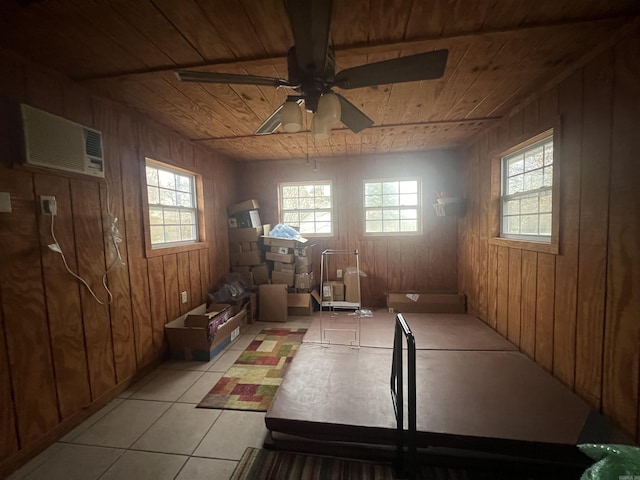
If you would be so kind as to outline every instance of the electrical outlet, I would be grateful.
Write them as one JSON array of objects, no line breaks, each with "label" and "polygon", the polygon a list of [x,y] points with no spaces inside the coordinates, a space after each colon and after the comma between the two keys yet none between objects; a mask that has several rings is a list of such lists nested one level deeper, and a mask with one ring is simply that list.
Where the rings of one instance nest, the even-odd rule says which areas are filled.
[{"label": "electrical outlet", "polygon": [[337,278],[340,279],[342,278],[343,274],[343,270],[341,269],[337,269]]},{"label": "electrical outlet", "polygon": [[183,304],[187,303],[188,299],[187,295],[187,291],[182,291],[181,294],[181,300]]},{"label": "electrical outlet", "polygon": [[47,215],[57,215],[57,205],[56,201],[55,196],[40,195],[40,197],[42,214]]}]

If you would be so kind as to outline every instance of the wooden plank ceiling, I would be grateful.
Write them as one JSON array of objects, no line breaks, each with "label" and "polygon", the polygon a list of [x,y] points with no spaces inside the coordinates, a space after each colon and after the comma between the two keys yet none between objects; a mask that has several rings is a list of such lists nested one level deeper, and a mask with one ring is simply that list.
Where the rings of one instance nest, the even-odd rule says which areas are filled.
[{"label": "wooden plank ceiling", "polygon": [[194,140],[239,160],[300,158],[308,151],[313,156],[337,156],[421,150],[461,145],[474,133],[500,118],[514,104],[605,45],[615,32],[636,20],[639,9],[637,0],[334,0],[331,40],[336,52],[336,71],[353,66],[448,47],[449,59],[443,79],[340,91],[374,120],[374,126],[356,135],[342,126],[334,131],[329,140],[313,143],[306,132],[255,137],[252,133],[284,100],[287,92],[269,87],[180,83],[172,70],[184,68],[287,78],[285,56],[293,40],[283,0],[24,0],[0,0],[0,46],[40,64],[48,66],[104,95],[132,107]]}]

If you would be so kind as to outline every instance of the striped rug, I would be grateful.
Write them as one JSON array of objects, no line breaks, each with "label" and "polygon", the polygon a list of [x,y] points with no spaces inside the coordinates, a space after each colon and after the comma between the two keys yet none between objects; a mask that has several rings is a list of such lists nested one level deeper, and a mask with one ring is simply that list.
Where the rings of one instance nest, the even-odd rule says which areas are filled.
[{"label": "striped rug", "polygon": [[[376,464],[360,461],[291,453],[251,448],[247,448],[230,480],[394,480],[394,470],[389,464]],[[417,479],[448,480],[472,480],[465,471],[431,467],[421,467]]]}]

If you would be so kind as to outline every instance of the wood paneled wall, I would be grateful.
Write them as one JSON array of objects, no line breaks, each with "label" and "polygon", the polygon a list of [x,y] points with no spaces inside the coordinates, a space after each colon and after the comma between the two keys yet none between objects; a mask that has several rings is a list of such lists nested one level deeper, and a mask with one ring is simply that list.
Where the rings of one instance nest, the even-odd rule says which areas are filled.
[{"label": "wood paneled wall", "polygon": [[[466,151],[466,193],[469,204],[468,215],[459,222],[459,287],[467,293],[470,310],[517,345],[525,353],[634,436],[640,438],[639,398],[640,322],[640,164],[638,157],[640,146],[640,70],[637,60],[640,54],[640,34],[636,33],[602,54],[491,130],[480,136]],[[497,225],[497,201],[491,199],[492,182],[499,182],[499,172],[492,171],[492,159],[523,138],[556,123],[560,119],[558,161],[560,168],[560,206],[559,255],[494,245],[489,240]]]},{"label": "wood paneled wall", "polygon": [[[417,154],[353,157],[333,159],[318,159],[318,172],[313,172],[313,158],[310,166],[305,165],[305,160],[272,162],[239,163],[237,168],[238,198],[257,198],[261,207],[260,213],[263,223],[278,223],[278,182],[331,181],[333,185],[335,235],[330,238],[315,238],[314,268],[317,279],[320,275],[320,252],[327,248],[341,250],[359,249],[361,270],[368,275],[361,282],[363,305],[373,307],[386,305],[386,293],[390,291],[415,290],[457,290],[457,223],[454,217],[437,217],[431,205],[435,200],[435,191],[460,192],[460,164],[455,153],[444,151],[433,151]],[[387,237],[364,236],[363,180],[418,176],[422,178],[424,235]],[[328,267],[333,279],[336,269],[354,265],[354,257],[336,257]]]},{"label": "wood paneled wall", "polygon": [[[189,143],[173,133],[110,102],[93,98],[85,91],[51,73],[45,73],[8,55],[0,55],[0,191],[10,193],[13,212],[0,214],[0,476],[82,420],[93,409],[107,401],[165,353],[163,324],[204,301],[207,291],[228,271],[226,208],[235,198],[232,162]],[[146,156],[185,168],[203,175],[207,248],[150,258],[145,256],[141,188],[141,164]],[[20,127],[16,108],[20,101],[103,131],[107,182],[13,167],[20,162]],[[108,273],[108,285],[114,297],[110,304],[101,305],[64,269],[60,256],[46,248],[52,242],[50,218],[40,214],[39,195],[55,195],[59,212],[55,217],[55,233],[71,269],[83,276],[103,302],[107,299],[100,279],[115,257],[108,238],[108,210],[118,219],[117,224],[123,238],[120,248],[126,266],[115,267]],[[187,290],[189,302],[181,304],[179,294]]]}]

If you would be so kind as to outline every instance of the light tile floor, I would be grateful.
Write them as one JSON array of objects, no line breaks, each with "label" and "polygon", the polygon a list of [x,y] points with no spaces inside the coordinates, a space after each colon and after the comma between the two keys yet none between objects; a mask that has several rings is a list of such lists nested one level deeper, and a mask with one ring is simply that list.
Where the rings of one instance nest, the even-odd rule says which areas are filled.
[{"label": "light tile floor", "polygon": [[234,342],[209,363],[168,361],[153,371],[9,477],[9,480],[130,480],[201,480],[228,480],[247,447],[261,447],[267,431],[264,422],[265,413],[194,408],[235,361],[240,354],[263,328],[282,326],[293,328],[307,328],[312,317],[294,317],[284,324],[259,322],[249,326]]}]

